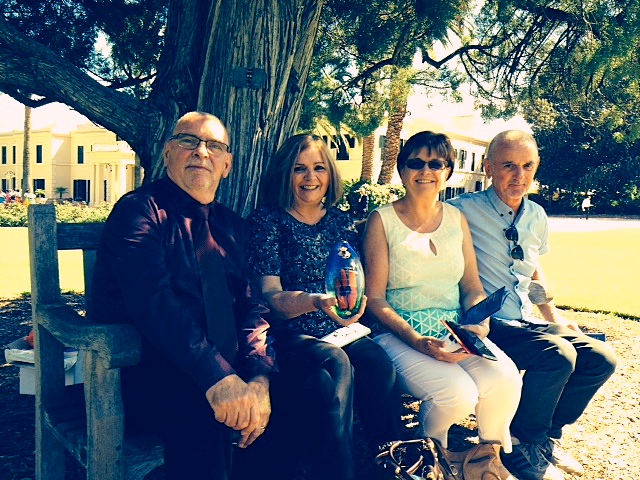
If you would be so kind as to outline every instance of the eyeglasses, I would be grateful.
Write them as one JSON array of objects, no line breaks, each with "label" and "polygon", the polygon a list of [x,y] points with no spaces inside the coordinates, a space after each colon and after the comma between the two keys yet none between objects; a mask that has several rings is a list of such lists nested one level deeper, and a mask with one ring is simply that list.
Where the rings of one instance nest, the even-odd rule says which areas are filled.
[{"label": "eyeglasses", "polygon": [[179,146],[187,150],[195,150],[199,148],[200,143],[204,143],[209,154],[216,156],[220,156],[228,152],[229,148],[227,144],[214,140],[204,140],[194,135],[188,134],[177,134],[169,138],[169,140],[176,140],[178,145]]},{"label": "eyeglasses", "polygon": [[435,171],[442,170],[448,167],[448,163],[444,161],[439,159],[435,159],[427,161],[426,162],[418,158],[410,158],[405,161],[405,166],[410,169],[415,170],[422,170],[426,164],[429,169]]},{"label": "eyeglasses", "polygon": [[510,254],[511,258],[515,260],[524,260],[524,252],[521,246],[517,243],[519,238],[518,232],[515,225],[511,224],[504,232],[506,239],[515,243],[514,247],[511,249]]}]

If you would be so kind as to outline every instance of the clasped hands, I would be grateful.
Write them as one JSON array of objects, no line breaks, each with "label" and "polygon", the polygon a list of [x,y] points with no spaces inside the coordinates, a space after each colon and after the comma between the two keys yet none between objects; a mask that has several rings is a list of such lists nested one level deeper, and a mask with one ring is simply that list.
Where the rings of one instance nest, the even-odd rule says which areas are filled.
[{"label": "clasped hands", "polygon": [[238,447],[245,448],[253,443],[265,430],[268,424],[271,412],[269,392],[269,382],[267,376],[259,376],[247,382],[234,374],[225,377],[207,390],[206,397],[215,415],[216,420],[235,430],[240,432],[240,438],[238,442]]}]

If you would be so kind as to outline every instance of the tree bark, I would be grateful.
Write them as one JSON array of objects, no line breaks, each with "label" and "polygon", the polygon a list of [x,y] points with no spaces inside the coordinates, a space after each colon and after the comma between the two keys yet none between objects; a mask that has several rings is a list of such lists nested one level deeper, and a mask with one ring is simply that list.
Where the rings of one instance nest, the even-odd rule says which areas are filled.
[{"label": "tree bark", "polygon": [[32,111],[31,107],[25,106],[24,115],[23,154],[23,163],[22,182],[21,186],[23,195],[32,188],[30,186],[31,181],[30,174],[30,170],[31,156],[30,152],[31,130],[31,115]]},{"label": "tree bark", "polygon": [[[29,92],[71,106],[91,120],[112,131],[128,142],[140,158],[146,181],[163,175],[162,148],[176,119],[188,111],[203,110],[217,115],[228,126],[234,163],[230,179],[223,183],[218,198],[242,215],[254,207],[260,174],[283,139],[296,132],[323,0],[170,0],[163,50],[150,96],[142,100],[104,86],[45,46],[23,35],[0,18],[0,83],[16,91]],[[255,88],[233,82],[237,68],[260,69],[266,73],[266,83]]]},{"label": "tree bark", "polygon": [[371,181],[373,178],[373,163],[375,140],[375,131],[363,138],[363,150],[362,163],[361,174],[360,181]]},{"label": "tree bark", "polygon": [[398,155],[400,148],[400,136],[407,110],[407,96],[393,103],[392,109],[389,113],[384,156],[379,177],[377,183],[380,184],[387,184],[391,182],[395,169]]}]

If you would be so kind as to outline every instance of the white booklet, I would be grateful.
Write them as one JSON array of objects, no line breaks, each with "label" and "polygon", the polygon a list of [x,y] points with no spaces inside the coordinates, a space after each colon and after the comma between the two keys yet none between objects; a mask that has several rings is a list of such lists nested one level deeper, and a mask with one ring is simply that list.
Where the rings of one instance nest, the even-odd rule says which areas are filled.
[{"label": "white booklet", "polygon": [[340,347],[342,347],[351,343],[356,340],[365,336],[371,333],[370,328],[358,322],[356,322],[348,326],[342,327],[327,335],[320,339]]}]

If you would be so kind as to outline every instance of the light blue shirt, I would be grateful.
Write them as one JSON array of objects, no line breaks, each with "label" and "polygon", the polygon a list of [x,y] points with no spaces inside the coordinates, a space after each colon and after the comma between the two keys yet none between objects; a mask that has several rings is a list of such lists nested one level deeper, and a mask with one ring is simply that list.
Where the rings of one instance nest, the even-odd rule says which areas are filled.
[{"label": "light blue shirt", "polygon": [[506,239],[504,232],[514,221],[515,212],[500,200],[492,186],[491,187],[485,191],[473,193],[467,193],[448,201],[464,213],[468,221],[476,254],[480,277],[486,293],[490,294],[505,285],[509,294],[501,310],[494,316],[506,320],[532,320],[533,306],[528,297],[531,278],[538,265],[539,257],[548,252],[548,222],[546,213],[541,206],[525,198],[514,224],[518,232],[518,243],[524,251],[524,261],[511,259],[510,252],[516,243]]}]

